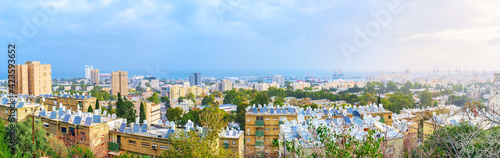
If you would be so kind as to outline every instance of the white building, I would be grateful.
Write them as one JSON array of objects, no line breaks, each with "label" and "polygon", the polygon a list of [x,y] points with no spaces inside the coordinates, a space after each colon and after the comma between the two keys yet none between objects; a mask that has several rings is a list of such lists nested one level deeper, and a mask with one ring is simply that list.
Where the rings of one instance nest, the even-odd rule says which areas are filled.
[{"label": "white building", "polygon": [[272,77],[272,82],[277,83],[278,85],[283,87],[285,84],[285,77],[284,77],[280,75],[276,75]]},{"label": "white building", "polygon": [[85,65],[85,77],[86,79],[90,79],[91,77],[91,71],[93,68],[93,66],[92,65],[88,66],[90,65]]}]

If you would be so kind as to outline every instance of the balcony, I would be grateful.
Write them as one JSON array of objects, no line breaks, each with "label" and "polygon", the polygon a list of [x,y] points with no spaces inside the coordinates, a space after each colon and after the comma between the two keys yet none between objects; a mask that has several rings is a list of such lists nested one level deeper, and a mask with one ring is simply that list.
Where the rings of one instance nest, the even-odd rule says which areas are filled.
[{"label": "balcony", "polygon": [[264,141],[256,141],[255,144],[256,147],[264,147]]},{"label": "balcony", "polygon": [[264,126],[264,121],[262,120],[259,120],[255,121],[255,126]]},{"label": "balcony", "polygon": [[255,134],[255,136],[261,137],[264,136],[264,131],[256,131]]},{"label": "balcony", "polygon": [[279,121],[279,125],[281,125],[285,123],[283,121]]},{"label": "balcony", "polygon": [[229,143],[223,143],[223,147],[227,149],[229,147]]},{"label": "balcony", "polygon": [[108,150],[112,151],[113,152],[119,152],[119,144],[118,143],[110,142],[108,144]]}]

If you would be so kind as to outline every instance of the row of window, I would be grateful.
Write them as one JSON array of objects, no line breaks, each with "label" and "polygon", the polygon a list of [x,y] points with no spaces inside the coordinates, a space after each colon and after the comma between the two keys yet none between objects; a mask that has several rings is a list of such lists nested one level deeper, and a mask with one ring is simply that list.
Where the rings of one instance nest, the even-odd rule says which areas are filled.
[{"label": "row of window", "polygon": [[[148,142],[141,142],[141,146],[144,147],[150,147],[150,143]],[[169,148],[169,146],[164,145],[160,145],[159,148],[164,150],[168,150]],[[129,140],[128,143],[130,145],[136,145],[136,141],[133,140]]]}]

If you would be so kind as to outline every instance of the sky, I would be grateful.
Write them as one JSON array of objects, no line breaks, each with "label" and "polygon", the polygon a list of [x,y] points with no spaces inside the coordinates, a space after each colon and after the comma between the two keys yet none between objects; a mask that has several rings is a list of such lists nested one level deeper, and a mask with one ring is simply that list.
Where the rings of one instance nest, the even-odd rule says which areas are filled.
[{"label": "sky", "polygon": [[[413,71],[431,71],[435,68],[444,71],[457,69],[483,71],[498,70],[500,63],[500,0],[355,0],[263,0],[259,1],[241,0],[185,0],[167,1],[145,0],[102,0],[98,1],[82,0],[35,0],[30,3],[12,0],[0,1],[0,43],[6,45],[16,43],[17,63],[34,60],[52,65],[52,71],[84,71],[84,65],[92,65],[102,71],[160,69],[164,71],[193,70],[312,70],[322,70],[329,71],[334,67],[341,67],[343,71],[397,71],[402,72],[406,69]],[[1,59],[7,62],[7,55],[2,55]],[[1,69],[1,73],[6,73],[6,69]]]}]

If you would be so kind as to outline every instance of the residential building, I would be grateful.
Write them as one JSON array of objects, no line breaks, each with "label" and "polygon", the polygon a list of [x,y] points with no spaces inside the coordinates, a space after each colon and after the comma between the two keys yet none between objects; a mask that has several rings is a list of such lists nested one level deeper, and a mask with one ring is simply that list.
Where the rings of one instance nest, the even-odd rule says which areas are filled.
[{"label": "residential building", "polygon": [[194,86],[196,85],[200,86],[201,84],[201,73],[197,72],[199,73],[193,73],[189,76],[189,80],[190,86]]},{"label": "residential building", "polygon": [[183,113],[185,113],[189,112],[189,111],[193,106],[194,108],[194,102],[192,100],[188,99],[183,99],[180,103],[176,101],[172,104],[171,103],[170,108],[174,108],[178,107],[182,109],[183,109]]},{"label": "residential building", "polygon": [[310,87],[310,83],[308,82],[294,82],[296,83],[292,83],[291,86],[292,86],[294,90],[300,90],[298,89],[302,90],[307,87]]},{"label": "residential building", "polygon": [[159,80],[155,77],[149,76],[151,77],[146,77],[142,79],[140,83],[141,87],[147,87],[146,84],[147,83],[149,84],[151,88],[158,89],[159,89]]},{"label": "residential building", "polygon": [[278,153],[278,147],[273,147],[272,141],[280,139],[280,124],[282,124],[284,120],[296,120],[298,113],[296,109],[298,109],[297,107],[293,106],[280,107],[276,108],[272,106],[268,106],[262,107],[260,104],[257,108],[254,104],[252,107],[247,107],[246,109],[247,113],[245,115],[245,138],[246,148],[245,155],[249,156],[254,155],[266,154],[272,156],[276,156]]},{"label": "residential building", "polygon": [[240,158],[243,158],[244,156],[244,148],[245,150],[244,141],[244,131],[237,130],[231,129],[224,129],[220,135],[220,143],[219,145],[230,151],[235,155]]},{"label": "residential building", "polygon": [[37,96],[37,100],[39,100],[40,104],[42,104],[46,106],[59,106],[61,105],[65,107],[65,108],[74,112],[78,111],[82,111],[87,112],[89,106],[91,106],[94,108],[97,99],[95,97],[91,97],[90,94],[86,95],[73,94],[73,95],[65,93],[64,93],[57,95],[49,94],[45,94]]},{"label": "residential building", "polygon": [[216,91],[225,92],[223,91],[231,90],[232,88],[232,82],[229,80],[225,79],[221,82],[217,82],[216,85]]},{"label": "residential building", "polygon": [[117,118],[116,115],[105,117],[91,113],[73,112],[62,107],[57,110],[53,109],[52,111],[43,111],[35,115],[43,124],[43,128],[50,134],[63,138],[64,143],[69,146],[81,144],[90,148],[94,153],[98,154],[97,157],[104,157],[108,155],[109,145],[108,141],[110,137],[110,129],[118,129],[120,124],[126,122],[126,120],[121,118]]},{"label": "residential building", "polygon": [[93,85],[97,85],[99,84],[99,80],[100,76],[99,73],[99,69],[91,69],[91,76],[90,83]]},{"label": "residential building", "polygon": [[279,86],[284,87],[285,83],[285,77],[284,77],[280,75],[276,75],[272,77],[272,82],[277,83]]},{"label": "residential building", "polygon": [[[223,110],[227,113],[230,113],[237,110],[237,106],[232,104],[222,104],[224,105],[219,105],[219,109]],[[206,107],[212,106],[210,105],[203,105],[201,106],[197,106],[198,108],[203,109]]]},{"label": "residential building", "polygon": [[143,101],[144,109],[145,107],[146,120],[151,124],[157,124],[158,122],[161,118],[161,108],[160,104],[156,104],[152,102],[149,102]]},{"label": "residential building", "polygon": [[193,93],[195,96],[196,97],[202,96],[203,94],[203,88],[202,88],[198,86],[192,86],[187,88],[187,93],[185,94]]},{"label": "residential building", "polygon": [[171,100],[177,100],[180,96],[185,97],[186,95],[186,93],[185,88],[182,88],[178,86],[172,86],[174,87],[170,87],[170,91],[169,98]]},{"label": "residential building", "polygon": [[395,73],[397,72],[389,73],[385,73],[381,71],[379,72],[379,76],[381,80],[384,80],[398,82],[402,82],[410,80],[410,75],[409,70],[405,70],[405,73]]},{"label": "residential building", "polygon": [[91,79],[91,69],[93,69],[93,66],[92,65],[88,66],[90,65],[85,65],[85,78],[87,79]]},{"label": "residential building", "polygon": [[14,94],[23,94],[36,95],[50,93],[52,92],[51,66],[52,65],[46,64],[42,64],[38,61],[28,61],[23,65],[15,65],[15,70],[14,74],[11,73],[10,75],[15,75],[15,85]]},{"label": "residential building", "polygon": [[[14,110],[15,114],[14,116],[17,123],[18,122],[24,120],[30,114],[35,113],[35,114],[41,111],[46,108],[42,105],[37,103],[31,102],[29,100],[25,99],[20,99],[19,96],[13,98],[16,102]],[[0,106],[0,118],[4,120],[4,121],[8,121],[9,116],[12,109],[10,105],[10,100],[8,96],[2,96]],[[22,96],[25,97],[30,97],[28,96]]]},{"label": "residential building", "polygon": [[128,94],[128,72],[124,71],[117,71],[111,73],[112,77],[112,85],[111,89],[112,95],[118,96],[116,95],[119,93],[123,96],[129,95]]},{"label": "residential building", "polygon": [[[165,123],[161,125],[140,124],[137,119],[136,122],[129,125],[122,123],[119,128],[110,130],[110,150],[113,155],[119,155],[122,151],[138,155],[142,155],[152,157],[159,157],[163,151],[168,150],[172,147],[170,139],[178,133],[185,132],[192,130],[201,134],[204,129],[200,127],[195,127],[192,121],[188,121],[184,127],[179,127],[173,122],[166,121]],[[229,130],[229,134],[226,129],[224,132],[219,134],[221,138],[214,143],[222,142],[220,145],[236,153],[235,157],[243,157],[242,152],[244,149],[244,145],[242,139],[243,135],[242,131]],[[178,151],[181,152],[191,152],[189,151]],[[224,142],[229,142],[226,144],[222,143]],[[233,146],[233,140],[235,141]]]}]

